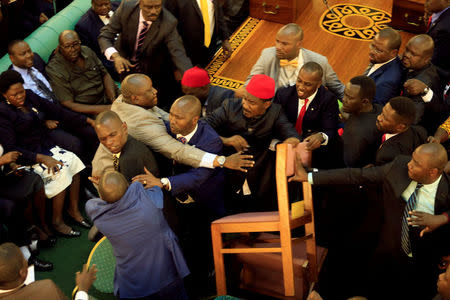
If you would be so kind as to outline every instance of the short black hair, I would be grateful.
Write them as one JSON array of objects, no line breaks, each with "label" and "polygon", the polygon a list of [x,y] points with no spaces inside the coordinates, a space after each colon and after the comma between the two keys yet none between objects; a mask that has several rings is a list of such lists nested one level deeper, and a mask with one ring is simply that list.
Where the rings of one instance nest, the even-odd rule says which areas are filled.
[{"label": "short black hair", "polygon": [[360,86],[359,96],[363,99],[368,99],[371,103],[376,93],[376,86],[375,81],[371,78],[367,76],[363,75],[359,76],[357,76],[350,79],[350,84]]},{"label": "short black hair", "polygon": [[390,27],[383,28],[385,29],[380,30],[378,34],[379,38],[387,39],[388,41],[388,45],[391,50],[399,50],[402,42],[400,33],[396,30]]},{"label": "short black hair", "polygon": [[7,70],[0,74],[0,93],[6,93],[11,86],[17,83],[24,83],[24,81],[21,75],[17,71],[13,70]]},{"label": "short black hair", "polygon": [[25,42],[26,41],[19,39],[18,39],[11,41],[8,45],[8,53],[9,55],[13,55],[12,50],[12,48],[16,45],[20,43]]},{"label": "short black hair", "polygon": [[392,98],[388,102],[392,108],[396,113],[398,115],[399,119],[400,122],[405,124],[405,125],[409,126],[413,123],[414,123],[416,116],[416,108],[415,104],[410,98],[401,96],[396,97]]},{"label": "short black hair", "polygon": [[320,64],[311,61],[306,63],[300,68],[302,69],[309,72],[313,73],[317,72],[320,78],[324,77],[323,76],[323,69]]}]

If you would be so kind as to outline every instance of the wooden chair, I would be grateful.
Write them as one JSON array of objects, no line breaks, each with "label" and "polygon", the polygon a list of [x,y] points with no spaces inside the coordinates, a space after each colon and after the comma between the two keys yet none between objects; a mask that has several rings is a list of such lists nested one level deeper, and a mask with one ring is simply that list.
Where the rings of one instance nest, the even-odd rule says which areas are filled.
[{"label": "wooden chair", "polygon": [[[278,211],[249,213],[244,213],[227,216],[212,222],[211,226],[214,261],[215,265],[217,295],[223,295],[227,294],[223,254],[238,254],[249,257],[253,257],[256,261],[266,262],[277,258],[282,269],[283,286],[281,290],[285,296],[294,296],[296,289],[294,285],[294,256],[297,265],[302,265],[300,272],[295,272],[297,276],[307,278],[308,287],[303,287],[302,297],[307,294],[310,285],[317,281],[319,268],[326,254],[326,249],[320,248],[318,253],[315,240],[314,218],[311,185],[303,182],[304,214],[293,218],[289,208],[287,177],[294,174],[294,151],[290,145],[280,143],[277,147],[276,162],[276,177],[278,205]],[[241,243],[231,248],[224,248],[222,238],[222,233],[247,233],[250,232],[279,232],[279,235],[262,234],[268,239],[263,238],[265,243],[254,243],[248,247],[243,247]],[[293,241],[290,230],[305,225],[305,236],[295,241],[304,245],[304,258],[299,257],[293,251]],[[297,151],[301,151],[299,144]],[[272,294],[267,291],[261,293]]]}]

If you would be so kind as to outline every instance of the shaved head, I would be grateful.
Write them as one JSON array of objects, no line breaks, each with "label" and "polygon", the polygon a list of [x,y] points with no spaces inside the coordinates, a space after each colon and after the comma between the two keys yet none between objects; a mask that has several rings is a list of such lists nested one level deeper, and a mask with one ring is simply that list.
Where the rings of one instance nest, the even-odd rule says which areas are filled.
[{"label": "shaved head", "polygon": [[201,111],[202,106],[200,100],[196,97],[192,95],[186,95],[179,98],[172,104],[169,115],[169,120],[171,132],[175,134],[180,134],[185,136],[193,132],[197,125],[198,121],[200,117]]},{"label": "shaved head", "polygon": [[62,44],[65,40],[69,39],[70,40],[79,40],[79,37],[76,31],[72,30],[65,30],[61,32],[59,36],[59,44]]},{"label": "shaved head", "polygon": [[431,58],[433,54],[434,48],[434,42],[432,38],[429,35],[425,34],[421,34],[415,36],[409,40],[408,44],[413,45],[420,48],[424,55],[425,55]]},{"label": "shaved head", "polygon": [[26,270],[27,264],[23,255],[19,248],[15,244],[11,243],[5,243],[0,246],[0,289],[10,289],[19,286],[25,279],[27,274]]},{"label": "shaved head", "polygon": [[119,116],[116,112],[109,110],[101,113],[96,117],[95,121],[95,125],[103,125],[110,122],[118,122],[121,124],[123,123]]},{"label": "shaved head", "polygon": [[278,31],[278,34],[283,35],[289,35],[296,36],[296,37],[299,41],[303,40],[303,31],[301,27],[298,24],[294,23],[290,23],[285,25]]},{"label": "shaved head", "polygon": [[102,199],[107,202],[113,203],[121,199],[126,192],[128,187],[128,183],[125,177],[121,173],[114,171],[108,170],[103,173],[99,181],[99,193]]},{"label": "shaved head", "polygon": [[152,84],[151,80],[147,75],[141,74],[133,74],[126,76],[122,82],[121,87],[121,91],[124,99],[126,100],[130,99],[131,96],[136,94],[135,93],[136,89],[140,89],[149,84],[151,85]]},{"label": "shaved head", "polygon": [[157,105],[157,90],[153,86],[152,80],[146,75],[137,73],[129,75],[122,81],[121,89],[122,95],[124,102],[142,107],[148,109],[153,107]]},{"label": "shaved head", "polygon": [[423,154],[425,158],[425,163],[427,167],[431,169],[436,168],[442,173],[448,161],[447,152],[445,148],[441,144],[435,143],[428,143],[420,146],[416,149],[417,153]]},{"label": "shaved head", "polygon": [[201,103],[198,98],[192,95],[186,95],[177,99],[173,104],[173,106],[177,106],[180,109],[184,111],[193,117],[196,116],[200,116],[202,106]]}]

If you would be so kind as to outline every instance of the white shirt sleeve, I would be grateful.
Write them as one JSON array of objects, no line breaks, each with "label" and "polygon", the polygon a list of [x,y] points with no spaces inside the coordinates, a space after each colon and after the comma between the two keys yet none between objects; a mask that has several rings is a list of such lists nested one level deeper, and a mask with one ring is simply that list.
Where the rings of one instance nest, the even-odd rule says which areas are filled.
[{"label": "white shirt sleeve", "polygon": [[216,154],[206,153],[203,156],[201,161],[199,167],[203,167],[213,169],[214,167],[214,161],[217,155]]},{"label": "white shirt sleeve", "polygon": [[78,291],[75,296],[75,300],[87,300],[89,299],[88,294],[84,291]]},{"label": "white shirt sleeve", "polygon": [[308,175],[308,183],[312,184],[310,185],[314,184],[313,179],[312,172],[310,172],[306,175]]},{"label": "white shirt sleeve", "polygon": [[430,88],[428,92],[424,95],[422,97],[423,101],[426,102],[426,103],[431,101],[433,97],[433,92],[431,88]]},{"label": "white shirt sleeve", "polygon": [[110,47],[106,49],[104,55],[105,53],[105,57],[109,60],[112,61],[111,58],[111,57],[113,54],[118,52],[114,47]]},{"label": "white shirt sleeve", "polygon": [[325,133],[321,132],[322,136],[323,136],[324,140],[321,145],[327,145],[328,143],[329,138]]}]

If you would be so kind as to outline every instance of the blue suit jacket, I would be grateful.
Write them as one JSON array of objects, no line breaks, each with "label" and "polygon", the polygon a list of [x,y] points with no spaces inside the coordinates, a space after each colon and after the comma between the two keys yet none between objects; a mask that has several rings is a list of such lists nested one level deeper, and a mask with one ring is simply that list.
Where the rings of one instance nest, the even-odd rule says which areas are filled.
[{"label": "blue suit jacket", "polygon": [[[105,62],[112,65],[112,62],[108,61],[101,51],[98,42],[98,37],[100,30],[104,25],[103,21],[100,18],[92,9],[89,9],[79,20],[75,26],[75,30],[79,35],[82,44],[88,47],[93,50],[102,61],[102,62],[106,67]],[[121,2],[111,2],[111,10],[114,11],[116,10],[120,3]]]},{"label": "blue suit jacket", "polygon": [[[320,86],[316,95],[312,103],[308,107],[303,119],[302,128],[302,134],[301,138],[303,139],[312,134],[318,132],[323,132],[328,136],[330,140],[337,138],[338,120],[339,111],[338,106],[338,101],[335,95],[330,92],[324,87]],[[289,121],[295,126],[298,114],[298,96],[295,85],[290,87],[280,88],[275,95],[274,103],[278,103],[282,106]]]},{"label": "blue suit jacket", "polygon": [[376,85],[376,94],[373,100],[373,103],[377,103],[383,106],[392,98],[399,95],[402,86],[403,78],[403,69],[402,64],[398,56],[395,59],[388,63],[384,65],[368,76],[375,81]]},{"label": "blue suit jacket", "polygon": [[[204,205],[217,216],[223,216],[225,212],[223,194],[224,196],[224,172],[222,169],[194,168],[182,165],[177,168],[177,174],[169,178],[171,185],[171,194],[174,196],[184,193],[188,193],[196,201]],[[193,145],[197,148],[210,153],[220,154],[222,150],[223,145],[219,136],[209,124],[202,120],[198,121],[198,127],[196,132],[187,144]],[[168,133],[175,137],[175,136],[170,130],[169,124],[165,122]]]}]

